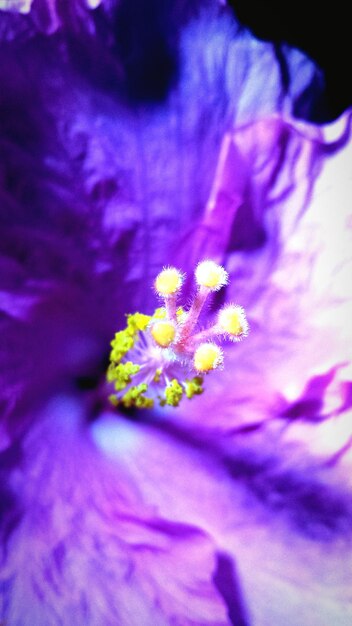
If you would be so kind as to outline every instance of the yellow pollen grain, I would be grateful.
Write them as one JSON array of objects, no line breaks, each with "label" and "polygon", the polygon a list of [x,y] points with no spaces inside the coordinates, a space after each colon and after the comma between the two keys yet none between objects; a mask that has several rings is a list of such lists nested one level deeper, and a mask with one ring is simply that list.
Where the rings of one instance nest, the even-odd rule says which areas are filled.
[{"label": "yellow pollen grain", "polygon": [[221,364],[222,360],[222,352],[220,348],[214,344],[210,343],[204,343],[199,346],[196,350],[194,356],[194,366],[197,371],[202,372],[207,372],[212,370],[216,368]]},{"label": "yellow pollen grain", "polygon": [[156,343],[161,347],[167,347],[171,344],[175,337],[175,327],[169,322],[165,321],[161,321],[154,324],[151,329],[151,333]]},{"label": "yellow pollen grain", "polygon": [[182,276],[180,272],[175,268],[168,268],[161,271],[158,275],[155,281],[155,288],[158,294],[162,296],[167,296],[171,295],[175,293],[180,289],[182,282]]}]

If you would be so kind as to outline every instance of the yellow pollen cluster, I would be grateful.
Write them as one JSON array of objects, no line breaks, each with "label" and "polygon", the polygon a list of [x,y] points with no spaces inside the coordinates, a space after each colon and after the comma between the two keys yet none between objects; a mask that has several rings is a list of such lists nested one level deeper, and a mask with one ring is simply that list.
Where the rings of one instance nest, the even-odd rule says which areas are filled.
[{"label": "yellow pollen cluster", "polygon": [[165,297],[170,296],[178,292],[182,285],[183,279],[181,272],[175,268],[170,267],[163,270],[159,273],[155,280],[155,289],[158,294]]},{"label": "yellow pollen cluster", "polygon": [[239,337],[247,333],[248,327],[243,309],[239,306],[228,306],[220,311],[218,318],[218,323],[221,329],[225,332],[235,337]]},{"label": "yellow pollen cluster", "polygon": [[151,330],[151,334],[156,343],[160,346],[165,348],[169,346],[173,341],[175,337],[176,332],[175,327],[171,322],[167,321],[159,321],[152,325]]},{"label": "yellow pollen cluster", "polygon": [[195,369],[199,372],[207,372],[217,368],[223,361],[223,354],[221,348],[215,344],[208,342],[200,345],[196,350],[194,354],[194,365]]},{"label": "yellow pollen cluster", "polygon": [[228,282],[228,275],[225,269],[221,266],[214,262],[215,261],[204,261],[198,264],[195,273],[196,282],[200,286],[206,287],[212,291],[217,291]]}]

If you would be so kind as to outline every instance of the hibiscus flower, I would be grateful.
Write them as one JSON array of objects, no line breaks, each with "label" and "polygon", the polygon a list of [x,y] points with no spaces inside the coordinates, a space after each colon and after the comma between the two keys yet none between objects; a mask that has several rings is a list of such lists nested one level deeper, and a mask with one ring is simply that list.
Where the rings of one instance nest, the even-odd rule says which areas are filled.
[{"label": "hibiscus flower", "polygon": [[[22,626],[154,626],[287,625],[346,626],[351,620],[351,401],[351,175],[350,113],[325,128],[292,118],[316,106],[318,73],[301,52],[286,50],[292,81],[284,86],[271,44],[259,43],[239,28],[225,6],[211,2],[186,8],[176,2],[155,27],[168,62],[161,81],[148,90],[128,49],[122,45],[124,26],[133,29],[126,3],[5,2],[1,7],[2,65],[1,195],[0,290],[1,512],[0,615],[4,623]],[[209,259],[225,268],[230,282],[212,297],[199,322],[207,327],[223,306],[236,301],[246,310],[251,332],[243,342],[224,345],[224,368],[205,375],[204,392],[175,406],[129,411],[109,404],[106,378],[112,337],[125,326],[125,314],[152,314],[159,302],[152,285],[163,267],[175,266],[186,279],[182,287],[185,300],[192,295],[192,276],[198,262]]]}]

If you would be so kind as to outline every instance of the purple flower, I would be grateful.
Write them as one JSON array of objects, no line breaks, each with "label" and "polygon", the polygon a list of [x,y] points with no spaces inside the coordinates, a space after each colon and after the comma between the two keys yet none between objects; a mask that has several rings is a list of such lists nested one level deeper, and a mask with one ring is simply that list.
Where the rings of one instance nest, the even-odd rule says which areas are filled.
[{"label": "purple flower", "polygon": [[[2,93],[1,99],[0,386],[1,423],[0,486],[0,616],[4,623],[19,626],[161,626],[252,625],[348,626],[352,615],[350,590],[352,519],[351,486],[351,239],[350,112],[326,128],[293,119],[293,113],[312,107],[319,74],[300,52],[286,50],[293,81],[285,88],[271,45],[258,42],[239,29],[226,8],[214,1],[187,9],[175,1],[172,12],[161,12],[154,39],[168,60],[160,82],[145,90],[150,57],[131,56],[121,25],[132,29],[126,3],[7,2],[1,15]],[[215,296],[205,317],[211,318],[222,304],[240,302],[248,314],[251,331],[246,341],[225,347],[225,368],[210,375],[204,393],[179,406],[135,413],[118,412],[108,405],[104,382],[112,336],[124,323],[124,315],[138,310],[151,315],[157,303],[152,283],[163,266],[174,265],[189,276],[202,258],[224,264],[231,283]],[[192,293],[189,281],[184,282],[185,295]]]}]

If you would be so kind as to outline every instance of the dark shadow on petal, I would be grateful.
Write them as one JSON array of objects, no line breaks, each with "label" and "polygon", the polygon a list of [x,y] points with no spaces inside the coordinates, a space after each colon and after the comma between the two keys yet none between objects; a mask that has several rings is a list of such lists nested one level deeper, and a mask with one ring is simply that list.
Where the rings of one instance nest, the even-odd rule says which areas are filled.
[{"label": "dark shadow on petal", "polygon": [[21,519],[22,514],[15,495],[5,486],[3,484],[0,488],[0,535],[2,550],[1,558],[7,554],[7,543],[12,533],[18,525]]},{"label": "dark shadow on petal", "polygon": [[7,547],[7,543],[12,533],[16,528],[20,521],[22,514],[21,508],[17,499],[14,493],[7,483],[7,478],[10,471],[20,466],[22,459],[22,448],[19,440],[15,440],[13,444],[0,453],[0,543],[2,547],[2,556],[6,555]]},{"label": "dark shadow on petal", "polygon": [[229,556],[224,553],[217,553],[217,566],[213,576],[214,583],[222,597],[228,609],[228,616],[231,622],[232,626],[250,626],[250,622],[248,618],[243,595],[238,574],[234,562]]},{"label": "dark shadow on petal", "polygon": [[122,64],[125,76],[125,85],[130,98],[137,101],[162,101],[167,95],[177,76],[178,58],[177,50],[172,38],[172,34],[168,4],[160,0],[128,0],[120,3],[116,14],[115,29],[115,45],[117,54]]},{"label": "dark shadow on petal", "polygon": [[332,541],[339,536],[343,537],[352,534],[352,502],[347,492],[340,486],[330,482],[327,474],[321,473],[312,460],[312,466],[295,470],[286,470],[282,467],[280,458],[273,456],[263,460],[253,454],[248,453],[240,456],[228,456],[223,459],[225,467],[234,480],[245,483],[256,498],[272,513],[284,515],[289,522],[302,534],[311,539],[324,542]]},{"label": "dark shadow on petal", "polygon": [[267,241],[267,234],[264,226],[254,214],[250,199],[248,198],[239,208],[237,212],[232,226],[228,248],[227,252],[238,251],[246,251],[250,252],[255,251],[264,247]]},{"label": "dark shadow on petal", "polygon": [[299,401],[295,402],[282,412],[281,417],[285,419],[292,420],[300,419],[301,418],[307,421],[319,421],[324,418],[320,418],[320,413],[324,402],[320,399],[306,399]]},{"label": "dark shadow on petal", "polygon": [[196,14],[199,1],[185,2],[157,0],[121,0],[112,11],[105,11],[102,5],[96,9],[92,18],[94,25],[94,35],[68,26],[66,35],[72,62],[81,75],[86,77],[95,84],[97,89],[102,89],[125,99],[129,105],[155,105],[163,102],[177,82],[179,74],[179,37],[185,23]]},{"label": "dark shadow on petal", "polygon": [[333,380],[339,367],[337,366],[332,368],[328,371],[311,378],[304,389],[300,397],[294,402],[289,402],[280,413],[280,417],[286,420],[293,421],[299,419],[308,422],[318,422],[326,419],[323,414],[324,402],[324,395],[328,387]]}]

